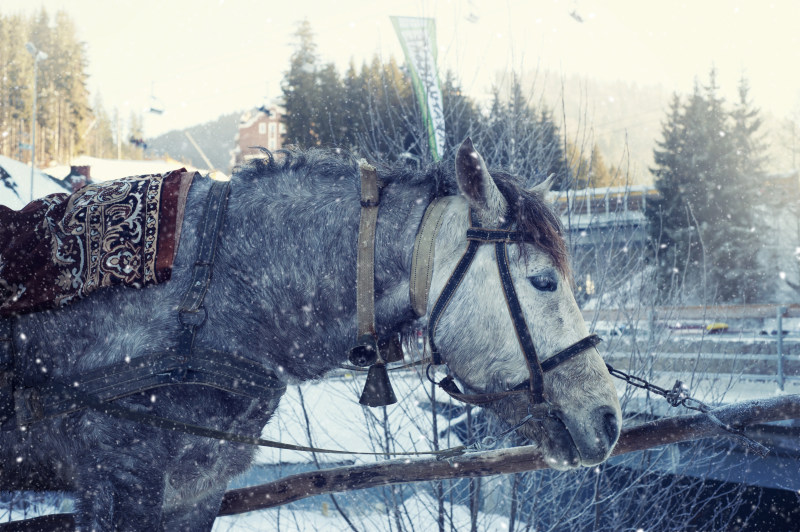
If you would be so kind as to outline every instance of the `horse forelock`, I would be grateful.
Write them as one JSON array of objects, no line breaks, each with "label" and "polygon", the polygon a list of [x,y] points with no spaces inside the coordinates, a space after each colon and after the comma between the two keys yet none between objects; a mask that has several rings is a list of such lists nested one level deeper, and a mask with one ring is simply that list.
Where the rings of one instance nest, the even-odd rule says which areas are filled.
[{"label": "horse forelock", "polygon": [[555,267],[566,277],[570,277],[570,270],[568,250],[563,235],[563,228],[559,217],[541,195],[523,188],[519,179],[504,172],[493,171],[492,175],[499,189],[506,199],[510,210],[509,214],[518,231],[522,232],[528,241],[549,255]]}]

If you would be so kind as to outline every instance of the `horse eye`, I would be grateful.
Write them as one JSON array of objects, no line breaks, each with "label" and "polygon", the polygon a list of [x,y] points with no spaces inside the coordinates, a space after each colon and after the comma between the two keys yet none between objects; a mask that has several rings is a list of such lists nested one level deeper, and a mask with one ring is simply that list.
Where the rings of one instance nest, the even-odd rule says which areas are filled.
[{"label": "horse eye", "polygon": [[528,277],[529,282],[538,290],[548,292],[552,292],[556,290],[558,285],[557,280],[553,276],[549,275],[536,275],[534,276]]}]

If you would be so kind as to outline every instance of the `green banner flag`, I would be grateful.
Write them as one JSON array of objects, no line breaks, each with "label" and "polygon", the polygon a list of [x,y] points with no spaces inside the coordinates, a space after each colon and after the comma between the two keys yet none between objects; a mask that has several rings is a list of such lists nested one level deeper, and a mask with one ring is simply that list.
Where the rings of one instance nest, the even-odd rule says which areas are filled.
[{"label": "green banner flag", "polygon": [[428,138],[429,149],[434,160],[439,160],[443,154],[445,143],[445,125],[441,86],[436,65],[437,61],[436,32],[435,22],[432,18],[398,17],[391,17],[391,19],[403,49],[411,73],[413,86],[421,111]]}]

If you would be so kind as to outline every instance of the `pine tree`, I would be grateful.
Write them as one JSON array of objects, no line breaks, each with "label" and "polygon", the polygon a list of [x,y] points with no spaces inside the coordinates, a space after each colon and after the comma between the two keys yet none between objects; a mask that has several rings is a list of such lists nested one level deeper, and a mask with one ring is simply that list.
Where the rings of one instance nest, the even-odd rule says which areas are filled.
[{"label": "pine tree", "polygon": [[588,178],[588,186],[593,187],[609,187],[613,185],[614,178],[606,164],[597,144],[594,144],[592,150],[589,164],[590,168]]},{"label": "pine tree", "polygon": [[317,78],[319,101],[316,106],[319,114],[316,120],[319,144],[327,146],[342,146],[346,134],[345,114],[343,106],[343,84],[333,63],[329,63],[319,70]]},{"label": "pine tree", "polygon": [[664,296],[671,293],[680,281],[680,273],[685,269],[684,258],[690,259],[693,242],[691,230],[687,230],[690,226],[687,222],[691,220],[688,210],[684,204],[682,192],[684,188],[683,178],[688,174],[683,167],[681,157],[684,141],[682,105],[679,97],[676,93],[673,97],[667,119],[662,126],[662,139],[656,142],[657,147],[654,151],[655,166],[650,169],[655,178],[655,185],[661,195],[646,212],[648,220],[648,229],[652,252],[656,265],[659,292]]},{"label": "pine tree", "polygon": [[663,296],[679,286],[691,286],[702,290],[701,297],[705,300],[749,302],[757,295],[758,283],[755,235],[753,231],[753,211],[745,193],[746,178],[739,169],[741,165],[737,151],[732,117],[718,93],[716,73],[712,68],[709,77],[709,84],[702,89],[697,83],[693,93],[684,104],[675,95],[662,130],[663,137],[654,151],[655,166],[651,170],[661,197],[647,212],[652,251],[657,267],[659,287]]},{"label": "pine tree", "polygon": [[0,153],[29,161],[29,154],[19,150],[20,143],[30,144],[33,95],[34,60],[24,47],[30,41],[39,50],[47,54],[47,58],[37,62],[37,105],[36,160],[39,166],[52,160],[65,161],[81,149],[82,133],[92,121],[86,86],[86,53],[77,36],[75,26],[65,12],[57,12],[53,21],[45,9],[41,9],[32,16],[0,16],[0,90],[0,129],[5,133],[0,139]]},{"label": "pine tree", "polygon": [[94,100],[93,108],[95,118],[91,126],[86,133],[86,142],[89,152],[100,158],[111,158],[116,157],[116,147],[114,141],[114,134],[112,122],[103,104],[102,98],[98,93]]},{"label": "pine tree", "polygon": [[541,111],[538,122],[538,132],[535,152],[535,159],[539,165],[537,171],[545,177],[552,174],[556,176],[553,185],[553,190],[565,190],[572,185],[573,176],[564,153],[562,139],[557,126],[549,109],[545,107]]},{"label": "pine tree", "polygon": [[445,152],[452,151],[467,137],[475,134],[480,126],[481,116],[474,102],[464,94],[460,85],[454,73],[448,69],[442,86],[443,102],[446,130]]},{"label": "pine tree", "polygon": [[550,111],[545,107],[537,111],[528,101],[517,78],[513,76],[507,100],[503,96],[499,88],[493,88],[493,96],[488,115],[483,121],[478,137],[482,152],[489,164],[506,168],[527,179],[527,186],[533,186],[551,174],[556,174],[554,189],[561,190],[571,183],[571,171],[564,155],[561,136]]},{"label": "pine tree", "polygon": [[361,97],[360,112],[360,129],[356,135],[360,149],[374,157],[386,160],[408,159],[419,161],[428,158],[427,139],[422,128],[420,113],[414,102],[414,98],[408,75],[398,65],[392,56],[385,65],[376,54],[369,64],[363,63],[358,79],[356,94]]},{"label": "pine tree", "polygon": [[367,111],[366,98],[358,71],[352,58],[343,79],[342,107],[344,131],[342,140],[342,144],[353,151],[359,143],[359,134],[364,131],[366,120]]},{"label": "pine tree", "polygon": [[319,111],[319,92],[317,82],[317,65],[316,46],[310,24],[307,19],[300,23],[295,34],[297,41],[294,52],[290,60],[290,67],[284,78],[282,86],[285,114],[284,118],[286,127],[285,142],[305,148],[319,145],[320,118]]},{"label": "pine tree", "polygon": [[756,181],[761,177],[766,159],[765,153],[766,146],[759,130],[763,123],[759,109],[754,108],[749,96],[750,87],[747,79],[743,75],[739,82],[738,91],[739,98],[731,114],[733,121],[733,141],[736,152],[736,161],[737,169],[742,176]]},{"label": "pine tree", "polygon": [[52,64],[56,73],[53,83],[53,88],[55,111],[55,121],[53,125],[55,134],[54,158],[61,161],[71,159],[73,155],[82,149],[83,132],[92,121],[88,101],[89,97],[86,82],[88,77],[85,72],[87,61],[83,45],[78,41],[75,25],[65,12],[60,11],[56,13],[52,39],[54,55]]},{"label": "pine tree", "polygon": [[31,59],[25,48],[29,31],[30,21],[19,15],[4,17],[0,14],[0,87],[0,131],[9,134],[0,136],[1,153],[22,160],[28,159],[20,149],[21,143],[30,143],[30,124],[32,99],[31,82],[33,71]]}]

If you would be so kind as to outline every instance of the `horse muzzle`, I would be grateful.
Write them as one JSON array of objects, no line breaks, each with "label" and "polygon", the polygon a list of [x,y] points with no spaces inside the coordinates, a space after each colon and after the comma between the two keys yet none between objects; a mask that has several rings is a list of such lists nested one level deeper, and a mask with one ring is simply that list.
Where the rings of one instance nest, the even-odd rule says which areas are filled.
[{"label": "horse muzzle", "polygon": [[620,436],[620,425],[615,409],[609,406],[601,406],[581,415],[568,415],[557,411],[552,414],[562,429],[551,426],[551,436],[558,440],[555,445],[569,451],[565,453],[567,460],[563,466],[569,467],[586,466],[593,466],[603,462],[609,457]]}]

